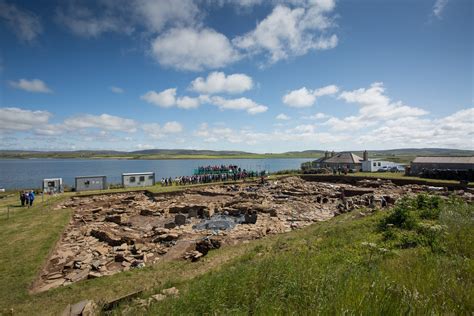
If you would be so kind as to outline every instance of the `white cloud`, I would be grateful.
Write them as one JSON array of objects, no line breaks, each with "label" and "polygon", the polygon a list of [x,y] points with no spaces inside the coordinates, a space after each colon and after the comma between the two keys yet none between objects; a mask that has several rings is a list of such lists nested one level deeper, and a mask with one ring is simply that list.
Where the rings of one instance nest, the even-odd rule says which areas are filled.
[{"label": "white cloud", "polygon": [[433,13],[436,17],[441,19],[442,17],[442,13],[446,6],[449,1],[450,0],[436,0],[434,5],[433,8]]},{"label": "white cloud", "polygon": [[319,112],[309,116],[305,116],[301,117],[304,119],[313,120],[318,120],[326,118],[328,118],[328,115],[320,112]]},{"label": "white cloud", "polygon": [[38,16],[30,12],[20,9],[14,4],[8,4],[5,0],[0,0],[0,16],[11,30],[13,30],[16,35],[20,40],[28,42],[32,42],[41,34],[43,30],[41,22]]},{"label": "white cloud", "polygon": [[163,127],[163,132],[166,133],[178,133],[182,131],[183,129],[183,128],[181,124],[175,121],[170,121],[172,122],[167,122]]},{"label": "white cloud", "polygon": [[52,93],[52,91],[46,84],[46,83],[41,80],[37,79],[27,80],[29,79],[21,79],[17,81],[9,81],[9,83],[12,87],[26,91],[30,92],[45,93]]},{"label": "white cloud", "polygon": [[385,89],[382,82],[376,82],[371,84],[369,88],[362,88],[351,91],[343,91],[338,98],[343,100],[348,103],[356,103],[359,107],[358,114],[342,118],[330,117],[324,124],[329,126],[336,131],[352,131],[366,128],[377,125],[384,121],[391,120],[403,117],[414,117],[426,115],[428,112],[420,108],[405,105],[401,102],[392,102],[389,97],[385,94]]},{"label": "white cloud", "polygon": [[313,92],[314,96],[319,97],[323,96],[328,95],[336,94],[339,90],[339,88],[335,85],[330,85],[314,90]]},{"label": "white cloud", "polygon": [[291,119],[288,115],[281,113],[277,115],[276,118],[278,120],[289,120]]},{"label": "white cloud", "polygon": [[297,90],[294,90],[283,96],[282,101],[287,105],[293,107],[301,108],[304,107],[309,107],[313,105],[316,99],[316,96],[309,90],[305,87],[304,87]]},{"label": "white cloud", "polygon": [[199,77],[192,81],[191,84],[190,89],[199,93],[209,94],[222,93],[231,93],[229,94],[241,93],[249,90],[253,88],[253,83],[252,78],[244,74],[236,74],[226,75],[222,72],[213,72],[208,74],[207,78]]},{"label": "white cloud", "polygon": [[69,118],[64,121],[64,125],[69,129],[77,129],[96,128],[100,129],[113,131],[134,132],[136,131],[137,123],[136,121],[107,114],[95,115],[85,114],[87,115],[80,115]]},{"label": "white cloud", "polygon": [[250,99],[243,97],[235,99],[227,99],[217,96],[211,98],[211,103],[214,105],[219,107],[219,109],[224,110],[228,109],[235,110],[244,110],[253,115],[256,114],[266,112],[268,109],[268,107],[257,103]]},{"label": "white cloud", "polygon": [[5,108],[0,108],[0,130],[7,131],[25,131],[42,126],[47,124],[52,115],[50,112],[44,111],[36,111],[26,110],[14,107],[7,107]]},{"label": "white cloud", "polygon": [[180,123],[175,121],[170,121],[172,122],[166,122],[162,128],[161,125],[157,123],[153,123],[143,124],[142,128],[146,135],[154,139],[161,139],[168,135],[169,134],[174,134],[182,132],[183,128],[181,124]]},{"label": "white cloud", "polygon": [[280,5],[276,6],[271,13],[265,19],[258,23],[255,29],[241,36],[236,37],[232,42],[235,46],[252,54],[257,54],[262,53],[267,54],[270,63],[274,63],[280,60],[295,56],[303,55],[312,50],[323,50],[337,47],[338,39],[336,35],[326,35],[328,29],[334,26],[333,20],[329,15],[335,6],[334,1],[313,1],[305,3],[305,6],[292,9],[286,6]]},{"label": "white cloud", "polygon": [[293,107],[301,108],[306,107],[311,107],[315,103],[317,98],[322,96],[335,94],[339,91],[338,87],[334,85],[330,85],[318,89],[312,90],[303,87],[297,90],[290,91],[290,92],[283,96],[282,101],[287,105]]},{"label": "white cloud", "polygon": [[200,98],[194,98],[186,96],[182,97],[176,97],[177,88],[170,88],[160,92],[152,91],[154,90],[149,91],[140,97],[142,100],[160,107],[166,108],[170,108],[176,106],[183,109],[193,109],[199,107],[201,100]]},{"label": "white cloud", "polygon": [[176,102],[176,88],[170,88],[158,93],[152,90],[148,92],[140,97],[142,100],[160,107],[169,108],[175,106]]},{"label": "white cloud", "polygon": [[189,109],[191,109],[198,108],[200,104],[200,99],[198,98],[194,98],[186,96],[185,96],[177,99],[176,104],[178,108]]},{"label": "white cloud", "polygon": [[109,88],[113,93],[120,94],[124,93],[124,89],[119,87],[113,86],[109,87]]},{"label": "white cloud", "polygon": [[152,55],[161,65],[182,70],[197,71],[210,68],[221,68],[239,59],[238,55],[225,35],[208,28],[203,29],[185,28],[174,28],[162,34],[152,41],[151,50]]},{"label": "white cloud", "polygon": [[361,144],[373,144],[380,145],[381,138],[385,143],[389,143],[393,147],[436,147],[455,148],[474,149],[474,143],[474,108],[470,108],[461,110],[443,118],[435,119],[424,119],[417,117],[402,117],[387,121],[383,125],[369,133],[364,134],[357,139],[357,142]]},{"label": "white cloud", "polygon": [[396,118],[402,116],[419,116],[427,114],[428,112],[420,108],[407,106],[400,102],[391,102],[390,98],[385,95],[385,90],[383,83],[375,82],[367,89],[363,88],[351,91],[345,91],[340,94],[339,98],[344,100],[349,103],[357,103],[360,107],[359,113],[362,119],[387,119]]}]

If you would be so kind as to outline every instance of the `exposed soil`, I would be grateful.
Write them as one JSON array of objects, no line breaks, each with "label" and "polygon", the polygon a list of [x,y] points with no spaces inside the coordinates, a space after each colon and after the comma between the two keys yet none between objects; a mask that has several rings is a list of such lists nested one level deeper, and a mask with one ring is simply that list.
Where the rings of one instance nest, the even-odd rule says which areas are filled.
[{"label": "exposed soil", "polygon": [[439,194],[445,194],[445,190],[419,185],[394,186],[389,180],[361,180],[357,185],[308,182],[296,177],[258,184],[254,183],[210,186],[169,193],[130,192],[82,197],[74,197],[58,205],[57,210],[68,208],[74,209],[74,215],[34,286],[33,291],[38,292],[90,278],[95,278],[142,267],[164,260],[188,259],[197,260],[212,249],[274,234],[283,233],[306,226],[318,221],[323,221],[345,212],[356,211],[363,215],[370,210],[388,207],[404,194],[414,194],[421,191],[433,191]]}]

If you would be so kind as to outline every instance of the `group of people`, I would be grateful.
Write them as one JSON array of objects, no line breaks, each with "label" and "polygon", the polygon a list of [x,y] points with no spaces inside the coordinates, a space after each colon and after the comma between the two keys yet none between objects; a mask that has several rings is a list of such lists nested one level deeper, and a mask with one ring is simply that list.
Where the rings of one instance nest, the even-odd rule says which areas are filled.
[{"label": "group of people", "polygon": [[20,198],[21,206],[26,206],[30,207],[34,205],[33,204],[35,197],[34,191],[24,191],[20,192]]},{"label": "group of people", "polygon": [[209,165],[207,166],[202,166],[198,167],[196,174],[200,175],[203,174],[226,173],[239,173],[243,170],[236,165],[215,165],[213,166]]},{"label": "group of people", "polygon": [[182,185],[199,184],[230,181],[244,180],[248,178],[252,178],[265,175],[265,171],[260,172],[250,171],[245,170],[247,169],[242,169],[237,166],[233,165],[226,166],[222,165],[220,166],[208,166],[200,167],[196,170],[194,175],[190,176],[182,176],[173,178],[162,178],[161,181],[162,186]]}]

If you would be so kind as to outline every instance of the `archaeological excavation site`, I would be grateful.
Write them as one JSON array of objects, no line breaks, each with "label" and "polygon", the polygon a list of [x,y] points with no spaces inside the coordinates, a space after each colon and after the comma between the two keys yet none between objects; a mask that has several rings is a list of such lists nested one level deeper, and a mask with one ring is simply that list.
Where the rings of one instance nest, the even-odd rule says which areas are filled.
[{"label": "archaeological excavation site", "polygon": [[[306,181],[298,177],[288,177],[283,179],[223,185],[219,184],[196,187],[186,187],[182,190],[169,193],[152,193],[148,191],[140,191],[72,197],[55,206],[56,210],[72,209],[74,213],[71,220],[51,254],[34,286],[33,291],[40,292],[86,279],[97,278],[133,269],[139,269],[165,260],[198,260],[214,248],[227,247],[254,239],[263,238],[268,235],[285,233],[321,221],[325,221],[342,213],[354,212],[363,217],[374,210],[379,210],[392,206],[402,195],[410,195],[428,191],[442,196],[449,194],[445,189],[413,184],[398,186],[387,180],[361,180],[351,184]],[[461,192],[464,198],[472,200],[472,194]]]}]

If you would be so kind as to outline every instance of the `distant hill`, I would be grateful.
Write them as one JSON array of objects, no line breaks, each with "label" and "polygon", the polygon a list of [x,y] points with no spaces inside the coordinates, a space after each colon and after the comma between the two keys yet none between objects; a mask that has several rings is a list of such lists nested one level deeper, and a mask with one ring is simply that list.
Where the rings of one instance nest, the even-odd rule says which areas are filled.
[{"label": "distant hill", "polygon": [[[271,153],[259,154],[243,151],[227,151],[178,149],[146,149],[148,150],[126,151],[104,150],[52,151],[5,150],[0,150],[0,158],[74,158],[93,159],[108,158],[131,159],[166,159],[181,158],[183,159],[196,157],[197,158],[315,158],[324,155],[324,150],[291,151],[282,153]],[[384,158],[393,160],[406,162],[417,156],[474,156],[474,150],[466,150],[439,148],[409,148],[405,149],[375,150],[368,150],[370,158]],[[352,151],[359,156],[363,156],[363,150]]]},{"label": "distant hill", "polygon": [[143,150],[128,152],[132,154],[149,155],[187,155],[250,155],[253,153],[241,151],[224,151],[202,150],[198,150],[176,149],[149,149],[147,150]]}]

